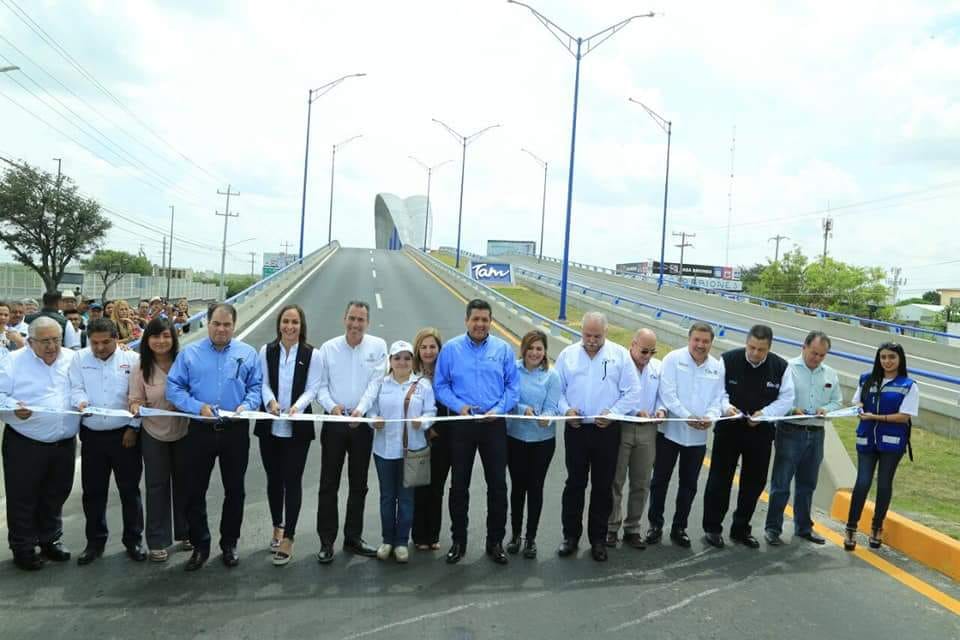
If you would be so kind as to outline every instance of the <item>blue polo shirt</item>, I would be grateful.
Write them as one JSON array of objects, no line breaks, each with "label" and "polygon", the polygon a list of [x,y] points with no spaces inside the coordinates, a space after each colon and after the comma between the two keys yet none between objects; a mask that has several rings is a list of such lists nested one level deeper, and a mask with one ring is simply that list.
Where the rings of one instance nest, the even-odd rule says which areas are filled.
[{"label": "blue polo shirt", "polygon": [[475,342],[466,333],[452,339],[443,346],[437,361],[434,378],[434,387],[437,400],[457,415],[465,405],[473,406],[475,415],[490,412],[506,414],[516,406],[519,395],[519,381],[514,352],[510,346],[500,338],[490,335],[482,342]]}]

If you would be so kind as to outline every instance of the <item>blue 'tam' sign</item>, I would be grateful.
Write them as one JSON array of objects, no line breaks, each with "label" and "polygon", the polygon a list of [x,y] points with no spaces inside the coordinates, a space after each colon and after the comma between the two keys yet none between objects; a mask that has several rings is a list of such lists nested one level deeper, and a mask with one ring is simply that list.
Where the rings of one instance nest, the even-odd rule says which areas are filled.
[{"label": "blue 'tam' sign", "polygon": [[477,281],[489,285],[513,285],[513,275],[510,263],[493,263],[477,261],[471,261],[470,270],[471,277]]}]

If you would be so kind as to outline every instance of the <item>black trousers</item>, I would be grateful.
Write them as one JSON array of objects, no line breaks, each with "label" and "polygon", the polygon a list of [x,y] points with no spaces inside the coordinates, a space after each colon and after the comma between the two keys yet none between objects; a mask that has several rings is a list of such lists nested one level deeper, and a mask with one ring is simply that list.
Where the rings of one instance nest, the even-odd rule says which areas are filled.
[{"label": "black trousers", "polygon": [[123,427],[106,431],[95,431],[81,425],[79,434],[80,442],[82,501],[85,518],[85,532],[88,545],[102,549],[106,544],[109,532],[106,517],[110,480],[113,475],[121,501],[123,530],[122,541],[125,546],[132,546],[141,543],[144,527],[144,518],[140,484],[143,468],[139,435],[135,447],[127,448],[122,447],[122,437],[127,428]]},{"label": "black trousers", "polygon": [[346,540],[356,540],[362,538],[364,504],[368,488],[368,472],[372,452],[373,432],[366,424],[352,427],[347,423],[325,423],[321,432],[321,470],[318,497],[317,530],[322,544],[332,545],[336,541],[339,525],[338,494],[344,462],[348,455],[348,477],[349,487],[346,518],[344,525],[344,536]]},{"label": "black trousers", "polygon": [[2,450],[6,496],[6,514],[9,546],[15,555],[33,552],[37,544],[46,544],[59,540],[62,536],[62,508],[72,489],[75,466],[76,439],[72,437],[55,443],[43,443],[23,436],[7,425],[3,433]]},{"label": "black trousers", "polygon": [[556,444],[555,438],[534,442],[527,442],[507,436],[507,462],[511,483],[510,500],[512,535],[517,538],[522,532],[524,504],[527,503],[528,517],[525,538],[532,541],[536,538],[543,502],[543,495],[545,479],[550,463],[554,455]]},{"label": "black trousers", "polygon": [[431,451],[430,457],[431,475],[431,484],[415,488],[414,501],[414,518],[412,528],[412,538],[415,545],[431,545],[439,542],[441,528],[446,482],[451,466],[451,447],[449,431],[449,424],[440,423],[432,425],[431,430],[438,435],[430,441]]},{"label": "black trousers", "polygon": [[704,496],[703,530],[708,533],[722,533],[724,518],[729,508],[730,494],[739,459],[742,460],[736,510],[734,512],[730,532],[735,535],[748,535],[751,530],[750,522],[760,496],[766,485],[774,435],[773,430],[762,424],[752,428],[738,421],[728,423],[723,429],[716,432],[714,436],[710,468]]},{"label": "black trousers", "polygon": [[612,510],[612,489],[620,443],[620,423],[613,422],[603,429],[594,424],[584,424],[575,428],[569,424],[565,427],[564,438],[567,477],[562,496],[562,509],[561,518],[564,539],[578,541],[583,533],[583,514],[585,506],[585,494],[588,482],[590,482],[590,501],[587,520],[588,539],[591,545],[604,543],[610,514]]},{"label": "black trousers", "polygon": [[273,526],[284,528],[284,538],[294,539],[302,501],[302,479],[311,441],[276,437],[272,435],[258,437],[261,457],[267,480],[267,493]]},{"label": "black trousers", "polygon": [[191,421],[182,448],[187,477],[187,516],[191,542],[198,551],[209,552],[211,544],[211,536],[207,519],[206,498],[214,463],[218,461],[224,493],[220,524],[220,548],[235,547],[239,539],[242,523],[245,496],[244,479],[248,463],[250,439],[247,419],[217,423],[202,421]]},{"label": "black trousers", "polygon": [[683,446],[665,437],[662,433],[657,433],[654,468],[650,488],[650,502],[648,512],[648,518],[651,528],[662,529],[664,525],[664,514],[667,491],[675,467],[679,461],[678,488],[672,525],[673,529],[683,530],[687,528],[689,515],[697,490],[699,476],[706,451],[706,445]]},{"label": "black trousers", "polygon": [[486,543],[487,547],[501,543],[505,535],[507,512],[506,465],[506,424],[504,418],[486,422],[470,421],[451,423],[450,432],[451,438],[452,474],[449,501],[452,539],[454,543],[467,545],[469,490],[476,455],[479,450],[487,491]]}]

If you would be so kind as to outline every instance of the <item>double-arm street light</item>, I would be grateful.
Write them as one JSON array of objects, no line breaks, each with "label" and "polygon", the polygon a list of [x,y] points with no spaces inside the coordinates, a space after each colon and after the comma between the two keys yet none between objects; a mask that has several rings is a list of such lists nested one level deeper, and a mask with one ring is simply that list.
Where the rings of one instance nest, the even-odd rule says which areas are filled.
[{"label": "double-arm street light", "polygon": [[447,160],[433,166],[429,166],[417,158],[411,155],[409,158],[414,161],[427,171],[427,185],[426,198],[427,198],[424,224],[423,247],[424,254],[428,251],[428,225],[430,217],[430,204],[431,182],[432,172],[453,160]]},{"label": "double-arm street light", "polygon": [[664,278],[665,245],[666,233],[668,193],[671,143],[672,131],[672,121],[667,120],[642,103],[632,98],[628,98],[630,102],[640,105],[654,121],[667,135],[666,160],[666,166],[664,192],[661,244],[660,262],[658,280],[658,291],[662,289]]},{"label": "double-arm street light", "polygon": [[363,134],[358,134],[340,142],[332,145],[331,170],[330,189],[330,196],[328,222],[328,244],[332,243],[332,225],[333,211],[334,189],[334,181],[335,161],[337,149],[344,146],[350,142],[361,137]]},{"label": "double-arm street light", "polygon": [[463,197],[465,169],[466,148],[468,144],[490,129],[497,128],[500,124],[491,125],[472,134],[465,136],[459,133],[443,122],[434,118],[433,121],[443,127],[456,139],[461,143],[462,149],[461,176],[458,217],[457,242],[455,268],[460,269],[460,257]]},{"label": "double-arm street light", "polygon": [[520,149],[531,156],[536,162],[542,166],[544,173],[542,204],[541,229],[538,262],[542,262],[544,237],[545,215],[545,202],[547,182],[548,166],[548,162],[543,160],[532,152],[525,148]]},{"label": "double-arm street light", "polygon": [[303,259],[304,243],[305,209],[308,173],[308,167],[310,144],[310,131],[312,106],[313,102],[320,98],[348,78],[357,77],[363,77],[367,73],[357,73],[344,76],[322,86],[308,91],[308,111],[306,135],[306,143],[302,197],[300,229],[299,254],[299,258]]},{"label": "double-arm street light", "polygon": [[574,57],[576,62],[571,139],[571,147],[569,167],[563,258],[562,268],[560,306],[558,317],[560,321],[566,321],[566,308],[569,262],[569,250],[573,181],[580,71],[580,65],[582,58],[636,18],[654,17],[654,13],[631,16],[588,37],[576,37],[564,30],[527,4],[513,0],[506,0],[510,3],[524,7],[530,11],[544,26]]}]

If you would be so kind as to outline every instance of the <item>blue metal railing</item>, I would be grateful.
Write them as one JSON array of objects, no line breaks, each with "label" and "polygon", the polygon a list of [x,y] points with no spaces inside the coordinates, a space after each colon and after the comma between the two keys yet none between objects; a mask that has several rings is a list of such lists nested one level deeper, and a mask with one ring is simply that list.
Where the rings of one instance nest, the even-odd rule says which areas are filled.
[{"label": "blue metal railing", "polygon": [[[315,256],[331,247],[339,247],[339,242],[334,240],[331,244],[323,246],[305,257],[301,258],[268,276],[256,282],[251,286],[223,301],[229,304],[238,304],[242,302],[248,297],[258,292],[272,283],[275,279],[284,275],[290,270],[303,264]],[[197,330],[203,326],[203,322],[206,318],[207,311],[203,310],[190,316],[186,322],[179,324],[177,328],[185,326],[190,328],[185,332]],[[138,350],[140,341],[138,340],[128,344],[130,349]]]},{"label": "blue metal railing", "polygon": [[[679,324],[683,325],[698,321],[707,323],[715,327],[718,336],[724,336],[727,331],[747,335],[748,329],[669,309],[660,305],[655,305],[625,296],[610,293],[602,290],[568,281],[568,287],[585,295],[594,294],[600,299],[608,298],[616,307],[624,303],[651,310],[655,318],[660,318],[665,316],[679,318]],[[910,374],[960,386],[960,378],[922,369],[910,368]],[[517,274],[521,275],[559,287],[560,279],[550,275],[515,266]],[[831,355],[873,366],[872,358],[840,351],[831,351]],[[779,337],[774,337],[776,342],[797,347],[803,347],[802,341]]]},{"label": "blue metal railing", "polygon": [[[754,303],[766,308],[778,308],[792,311],[806,315],[812,315],[819,318],[845,322],[855,326],[867,323],[872,327],[885,327],[890,333],[912,337],[922,337],[952,339],[960,339],[960,335],[886,321],[864,318],[859,316],[788,303],[743,293],[719,289],[695,286],[679,281],[675,281],[672,276],[666,276],[664,282],[670,286],[718,295],[735,301]],[[652,283],[658,282],[656,276],[626,272],[599,266],[575,262],[570,262],[571,266],[584,270],[630,278]],[[560,263],[560,259],[544,256],[543,260],[553,263]],[[441,247],[445,253],[446,247]]]}]

